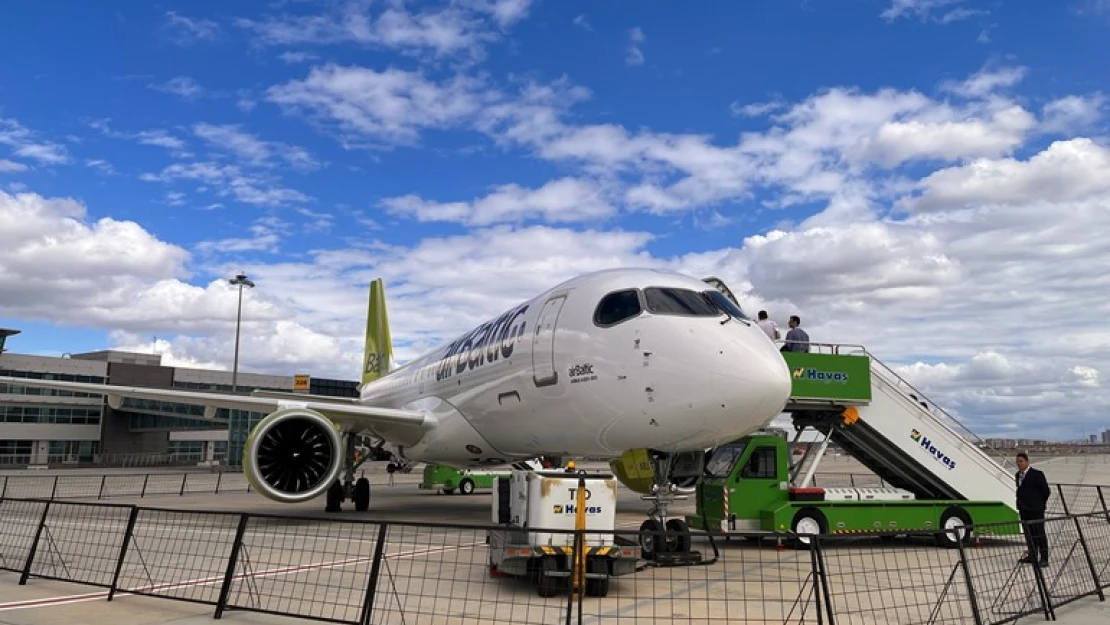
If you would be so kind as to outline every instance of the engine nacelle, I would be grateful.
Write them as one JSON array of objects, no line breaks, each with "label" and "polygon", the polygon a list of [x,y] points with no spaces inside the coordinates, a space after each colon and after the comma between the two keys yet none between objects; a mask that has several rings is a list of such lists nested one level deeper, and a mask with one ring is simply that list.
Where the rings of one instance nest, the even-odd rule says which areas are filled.
[{"label": "engine nacelle", "polygon": [[269,414],[256,425],[246,441],[243,453],[244,472],[253,489],[270,499],[285,503],[298,503],[313,499],[323,494],[336,480],[343,465],[344,452],[338,426],[319,412],[303,408],[284,408]]},{"label": "engine nacelle", "polygon": [[[645,449],[637,449],[624,452],[619,458],[610,461],[610,468],[621,483],[634,492],[651,495],[655,480],[653,463],[649,451]],[[681,491],[692,491],[703,473],[706,459],[706,451],[679,452],[671,463],[670,472],[665,481]]]}]

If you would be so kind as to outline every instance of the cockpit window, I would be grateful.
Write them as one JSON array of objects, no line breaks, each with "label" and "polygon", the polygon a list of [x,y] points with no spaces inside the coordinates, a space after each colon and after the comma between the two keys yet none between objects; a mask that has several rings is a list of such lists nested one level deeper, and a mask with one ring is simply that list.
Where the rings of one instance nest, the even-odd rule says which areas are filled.
[{"label": "cockpit window", "polygon": [[652,287],[645,289],[645,298],[648,311],[652,313],[666,315],[699,316],[719,316],[723,313],[719,308],[700,293],[689,289]]},{"label": "cockpit window", "polygon": [[742,310],[739,306],[718,290],[713,289],[702,292],[705,297],[726,313],[736,318],[741,319],[748,320],[749,318]]},{"label": "cockpit window", "polygon": [[637,316],[643,311],[640,301],[638,291],[634,289],[612,292],[601,299],[595,311],[594,320],[597,325],[604,326],[610,326]]}]

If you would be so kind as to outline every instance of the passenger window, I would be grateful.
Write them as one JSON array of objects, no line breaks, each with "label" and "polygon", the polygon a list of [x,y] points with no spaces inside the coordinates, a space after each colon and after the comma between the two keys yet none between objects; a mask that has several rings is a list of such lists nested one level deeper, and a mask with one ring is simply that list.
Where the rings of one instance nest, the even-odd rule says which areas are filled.
[{"label": "passenger window", "polygon": [[717,317],[723,312],[701,294],[692,290],[685,289],[652,287],[645,289],[645,298],[648,311],[652,313],[666,315],[699,316],[706,316]]},{"label": "passenger window", "polygon": [[594,320],[597,325],[608,326],[616,324],[639,315],[642,311],[638,291],[634,289],[630,289],[611,293],[602,298],[595,311]]},{"label": "passenger window", "polygon": [[741,477],[745,478],[764,479],[772,479],[776,477],[776,449],[772,447],[766,447],[757,449],[753,452],[741,473]]}]

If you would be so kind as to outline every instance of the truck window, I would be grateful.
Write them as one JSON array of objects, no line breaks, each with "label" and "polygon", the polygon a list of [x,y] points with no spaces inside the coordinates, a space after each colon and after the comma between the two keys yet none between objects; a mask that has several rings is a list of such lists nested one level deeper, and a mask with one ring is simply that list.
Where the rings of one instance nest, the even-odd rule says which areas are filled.
[{"label": "truck window", "polygon": [[742,454],[745,446],[745,443],[733,443],[721,446],[716,449],[708,462],[707,462],[705,471],[708,476],[718,478],[725,478],[731,473],[735,464]]},{"label": "truck window", "polygon": [[750,457],[741,474],[741,478],[766,479],[772,479],[776,477],[776,449],[773,447],[762,447],[755,450]]}]

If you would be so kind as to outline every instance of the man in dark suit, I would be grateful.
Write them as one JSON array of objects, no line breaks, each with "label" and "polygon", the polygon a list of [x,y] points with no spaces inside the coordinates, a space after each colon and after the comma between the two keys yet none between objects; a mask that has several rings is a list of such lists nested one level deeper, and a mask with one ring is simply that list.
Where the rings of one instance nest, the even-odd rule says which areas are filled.
[{"label": "man in dark suit", "polygon": [[1026,527],[1027,542],[1029,546],[1029,553],[1020,560],[1024,563],[1031,563],[1034,557],[1039,557],[1039,565],[1048,565],[1048,543],[1044,523],[1047,502],[1051,492],[1043,472],[1031,467],[1026,453],[1022,452],[1016,455],[1016,463],[1019,470],[1015,477],[1017,488],[1016,494],[1017,506],[1021,520],[1029,523]]}]

